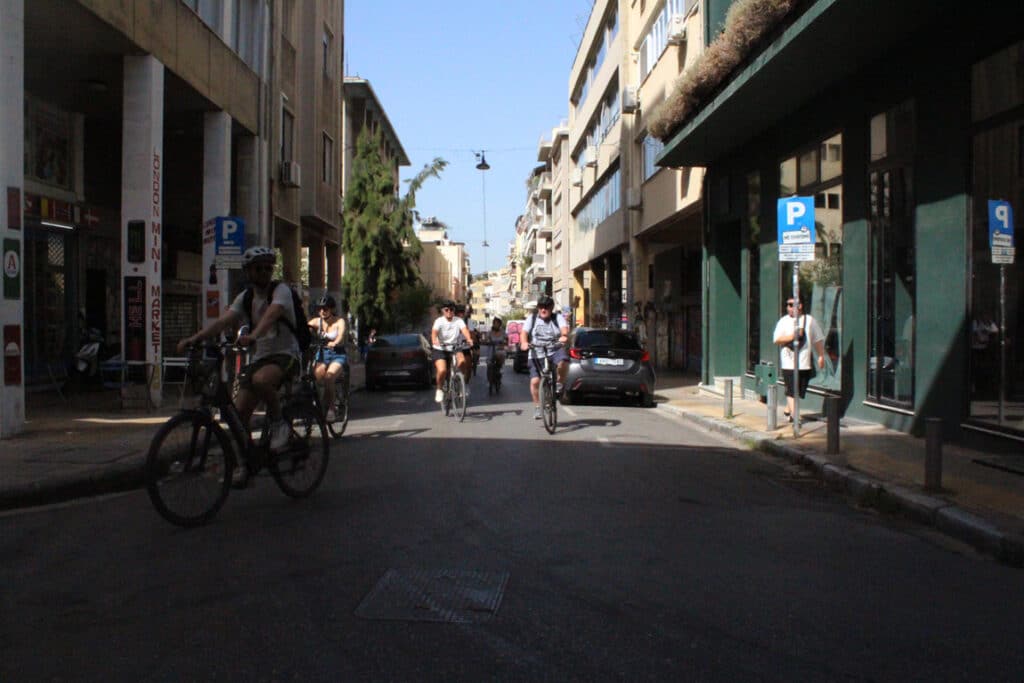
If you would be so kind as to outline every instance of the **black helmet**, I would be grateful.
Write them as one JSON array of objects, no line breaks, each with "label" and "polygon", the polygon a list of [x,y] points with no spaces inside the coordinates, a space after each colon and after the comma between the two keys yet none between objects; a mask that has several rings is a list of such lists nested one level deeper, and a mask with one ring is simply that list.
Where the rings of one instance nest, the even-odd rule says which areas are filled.
[{"label": "black helmet", "polygon": [[325,294],[317,300],[315,304],[316,308],[325,308],[336,309],[336,302],[334,298],[327,294]]},{"label": "black helmet", "polygon": [[466,309],[466,308],[465,304],[460,303],[456,303],[454,307],[454,309],[457,314],[460,313],[464,313]]},{"label": "black helmet", "polygon": [[538,299],[537,304],[538,308],[554,309],[554,300],[549,296],[543,296]]},{"label": "black helmet", "polygon": [[454,310],[456,306],[452,300],[446,300],[441,303],[439,307],[442,309],[448,308]]}]

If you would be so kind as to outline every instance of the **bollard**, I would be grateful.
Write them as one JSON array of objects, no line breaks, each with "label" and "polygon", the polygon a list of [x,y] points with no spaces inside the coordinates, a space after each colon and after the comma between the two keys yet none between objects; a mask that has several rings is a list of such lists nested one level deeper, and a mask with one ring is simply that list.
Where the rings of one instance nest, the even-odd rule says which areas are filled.
[{"label": "bollard", "polygon": [[926,427],[925,481],[925,490],[934,492],[941,491],[942,467],[942,418],[932,418],[925,419]]},{"label": "bollard", "polygon": [[724,417],[730,420],[733,416],[733,379],[726,379],[724,382],[725,391],[724,412]]},{"label": "bollard", "polygon": [[827,434],[826,455],[838,455],[840,451],[840,426],[839,422],[840,404],[840,398],[837,396],[826,396],[825,400],[825,411],[827,422]]},{"label": "bollard", "polygon": [[768,408],[767,417],[767,427],[768,431],[773,431],[777,429],[777,407],[778,403],[777,394],[777,384],[772,384],[767,387],[767,404]]}]

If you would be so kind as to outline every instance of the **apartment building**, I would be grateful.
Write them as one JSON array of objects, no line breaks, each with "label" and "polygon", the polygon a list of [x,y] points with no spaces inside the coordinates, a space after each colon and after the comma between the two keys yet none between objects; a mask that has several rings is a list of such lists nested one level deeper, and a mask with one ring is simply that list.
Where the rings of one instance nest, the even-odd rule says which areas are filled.
[{"label": "apartment building", "polygon": [[449,239],[446,224],[434,217],[425,217],[416,233],[423,247],[419,262],[420,277],[431,290],[435,299],[440,300],[450,299],[457,302],[467,302],[469,290],[469,257],[463,242],[456,242]]},{"label": "apartment building", "polygon": [[569,267],[569,241],[571,217],[567,208],[571,164],[568,149],[569,130],[567,120],[553,128],[549,137],[543,136],[539,142],[537,160],[545,165],[539,181],[539,197],[543,202],[544,224],[550,226],[547,251],[547,261],[545,273],[550,281],[550,294],[554,299],[557,307],[568,314],[571,310],[573,292],[571,271]]},{"label": "apartment building", "polygon": [[542,296],[552,294],[552,249],[551,241],[552,233],[551,206],[550,202],[552,187],[551,176],[546,165],[539,165],[533,169],[526,182],[527,197],[522,220],[522,242],[520,259],[523,276],[523,295],[527,300],[535,301]]},{"label": "apartment building", "polygon": [[[730,376],[751,395],[765,390],[758,372],[761,361],[778,362],[771,331],[793,293],[794,268],[801,295],[825,333],[825,367],[811,382],[806,409],[819,411],[826,396],[838,396],[844,415],[912,432],[922,431],[926,418],[941,418],[945,437],[997,439],[1008,445],[1024,439],[1024,359],[1018,341],[1024,337],[1020,300],[1024,279],[1011,251],[1014,218],[1024,213],[1024,89],[1021,85],[1024,43],[1020,3],[1003,0],[970,4],[948,1],[822,0],[772,3],[759,13],[738,10],[725,22],[731,1],[706,0],[705,32],[718,38],[709,44],[700,82],[672,95],[673,108],[657,128],[665,146],[656,163],[666,167],[697,165],[707,167],[705,345],[702,373],[706,384]],[[795,263],[779,259],[780,202],[794,195],[813,199],[815,231],[814,261]]]}]

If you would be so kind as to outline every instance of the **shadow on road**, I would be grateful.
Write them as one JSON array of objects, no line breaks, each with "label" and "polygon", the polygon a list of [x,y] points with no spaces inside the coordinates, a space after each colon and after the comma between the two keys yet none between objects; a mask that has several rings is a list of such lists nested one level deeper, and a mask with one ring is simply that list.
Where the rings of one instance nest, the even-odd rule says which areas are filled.
[{"label": "shadow on road", "polygon": [[426,428],[421,428],[417,429],[379,430],[374,432],[354,434],[345,437],[346,440],[356,440],[386,438],[405,438],[417,436],[431,430]]},{"label": "shadow on road", "polygon": [[613,419],[580,419],[569,422],[559,422],[557,426],[556,433],[569,432],[576,431],[590,427],[616,427],[621,425],[621,420]]}]

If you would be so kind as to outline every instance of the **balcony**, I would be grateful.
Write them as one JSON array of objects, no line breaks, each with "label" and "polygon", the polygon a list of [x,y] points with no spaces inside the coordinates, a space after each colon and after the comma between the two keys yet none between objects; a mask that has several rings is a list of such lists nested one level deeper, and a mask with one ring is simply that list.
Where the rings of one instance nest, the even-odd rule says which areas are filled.
[{"label": "balcony", "polygon": [[544,136],[539,139],[537,159],[538,162],[546,162],[550,156],[552,148],[552,141]]},{"label": "balcony", "polygon": [[530,264],[525,271],[525,280],[530,283],[535,283],[552,277],[548,271],[548,259],[546,253],[535,253]]},{"label": "balcony", "polygon": [[550,171],[541,172],[539,184],[540,197],[546,200],[551,198],[553,188],[552,175]]}]

